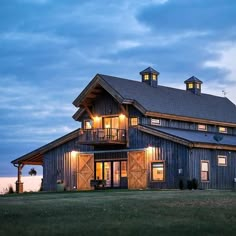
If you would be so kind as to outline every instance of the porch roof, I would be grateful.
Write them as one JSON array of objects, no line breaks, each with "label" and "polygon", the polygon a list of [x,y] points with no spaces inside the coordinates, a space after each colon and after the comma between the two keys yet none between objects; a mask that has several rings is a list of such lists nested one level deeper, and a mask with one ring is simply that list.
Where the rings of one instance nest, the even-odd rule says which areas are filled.
[{"label": "porch roof", "polygon": [[236,150],[236,136],[231,135],[227,134],[217,133],[213,133],[209,132],[192,130],[178,129],[162,127],[156,127],[149,125],[141,125],[143,126],[139,126],[139,129],[144,132],[151,133],[158,136],[163,136],[163,138],[167,137],[169,140],[176,141],[191,147],[216,148],[225,149]]},{"label": "porch roof", "polygon": [[56,147],[65,143],[73,139],[78,137],[78,135],[79,129],[77,129],[73,131],[51,142],[39,148],[16,159],[11,162],[13,164],[19,164],[38,165],[42,165],[43,163],[43,154],[51,150]]}]

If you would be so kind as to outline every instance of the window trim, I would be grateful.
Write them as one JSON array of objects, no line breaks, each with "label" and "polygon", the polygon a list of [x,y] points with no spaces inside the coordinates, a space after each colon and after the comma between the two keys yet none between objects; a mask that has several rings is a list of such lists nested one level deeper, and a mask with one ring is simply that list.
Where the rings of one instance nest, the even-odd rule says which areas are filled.
[{"label": "window trim", "polygon": [[[225,155],[218,155],[217,158],[217,165],[220,166],[227,166],[227,156]],[[225,164],[223,164],[219,163],[219,158],[225,158]]]},{"label": "window trim", "polygon": [[[201,163],[200,170],[200,174],[201,182],[210,182],[210,161],[208,160],[201,160],[200,165]],[[202,163],[207,163],[208,165],[208,172],[207,170],[208,174],[208,179],[207,180],[203,180],[202,177],[202,171],[203,173],[202,168]],[[204,172],[206,172],[205,170]]]},{"label": "window trim", "polygon": [[[207,125],[205,124],[197,124],[197,130],[202,131],[207,131]],[[206,128],[199,128],[199,126],[204,126]]]},{"label": "window trim", "polygon": [[[87,130],[93,129],[93,120],[89,119],[85,119],[84,122],[84,129]],[[91,128],[86,128],[86,124],[87,122],[91,124]]]},{"label": "window trim", "polygon": [[[221,127],[218,127],[219,134],[220,133],[228,133],[227,127],[219,126]],[[224,129],[224,131],[223,131],[219,129]]]},{"label": "window trim", "polygon": [[[161,124],[161,120],[160,119],[152,118],[151,117],[151,122],[150,120],[151,125],[158,126],[162,125]],[[156,123],[154,122],[153,124],[153,121],[158,121],[158,123]]]},{"label": "window trim", "polygon": [[194,88],[194,84],[192,83],[188,83],[188,89],[193,89]]},{"label": "window trim", "polygon": [[[133,126],[131,127],[136,126],[139,124],[139,118],[137,117],[130,117],[130,126]],[[132,119],[136,119],[137,120],[137,124],[132,124]]]},{"label": "window trim", "polygon": [[[151,171],[150,176],[151,183],[152,182],[156,182],[161,183],[166,182],[166,161],[164,160],[153,160],[155,161],[151,161],[150,166],[150,173]],[[154,164],[156,163],[163,163],[163,180],[153,180],[153,164]]]},{"label": "window trim", "polygon": [[149,74],[144,74],[143,77],[144,81],[148,81],[149,79]]}]

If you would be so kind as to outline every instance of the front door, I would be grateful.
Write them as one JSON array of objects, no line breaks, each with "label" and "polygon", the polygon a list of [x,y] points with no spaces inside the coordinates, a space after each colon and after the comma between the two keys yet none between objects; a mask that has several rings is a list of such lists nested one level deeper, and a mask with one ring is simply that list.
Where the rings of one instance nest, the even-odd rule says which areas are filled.
[{"label": "front door", "polygon": [[106,187],[109,188],[127,188],[127,161],[122,161],[118,160],[120,161],[99,161],[95,162],[95,175],[96,179],[102,179],[106,180]]}]

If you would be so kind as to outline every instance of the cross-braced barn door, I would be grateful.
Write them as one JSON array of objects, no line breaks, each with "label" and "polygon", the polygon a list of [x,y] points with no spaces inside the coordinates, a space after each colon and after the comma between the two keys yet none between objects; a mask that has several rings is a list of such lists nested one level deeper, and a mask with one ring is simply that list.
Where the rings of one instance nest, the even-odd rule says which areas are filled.
[{"label": "cross-braced barn door", "polygon": [[143,151],[133,151],[128,153],[128,188],[131,189],[145,189],[147,186],[147,167],[146,163],[145,152]]},{"label": "cross-braced barn door", "polygon": [[81,190],[88,190],[92,189],[90,185],[90,180],[93,179],[94,179],[94,155],[92,154],[80,154],[78,160],[78,189]]}]

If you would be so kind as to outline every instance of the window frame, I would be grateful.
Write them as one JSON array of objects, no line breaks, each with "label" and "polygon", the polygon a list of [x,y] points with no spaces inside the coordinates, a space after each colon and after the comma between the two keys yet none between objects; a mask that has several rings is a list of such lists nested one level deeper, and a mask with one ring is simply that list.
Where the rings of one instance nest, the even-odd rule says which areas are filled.
[{"label": "window frame", "polygon": [[[227,166],[227,156],[225,155],[218,155],[217,158],[217,165],[220,166]],[[225,159],[225,163],[224,164],[220,163],[219,162],[220,157],[221,159],[224,158]]]},{"label": "window frame", "polygon": [[[133,126],[131,127],[136,126],[139,124],[139,118],[137,117],[130,117],[130,126]],[[135,119],[136,119],[137,122],[134,124],[132,124],[132,120]]]},{"label": "window frame", "polygon": [[[220,133],[228,133],[227,127],[219,126],[221,127],[218,127],[219,134]],[[220,130],[223,129],[225,130]]]},{"label": "window frame", "polygon": [[[205,124],[197,124],[197,130],[200,131],[207,131],[207,125]],[[200,126],[204,126],[206,128],[200,128]]]},{"label": "window frame", "polygon": [[[201,164],[200,168],[200,172],[201,182],[210,182],[210,161],[208,160],[201,160],[200,164]],[[203,163],[207,163],[208,167],[208,170],[207,171],[203,171],[202,169],[202,165]],[[207,172],[207,180],[203,179],[202,178],[202,172]]]},{"label": "window frame", "polygon": [[157,79],[157,75],[156,74],[152,74],[152,80],[156,81]]},{"label": "window frame", "polygon": [[[151,175],[150,173],[151,182],[157,182],[159,183],[166,182],[166,161],[164,160],[153,160],[155,161],[151,161],[150,166],[151,171],[150,169]],[[153,177],[153,164],[156,164],[157,162],[158,164],[161,163],[163,164],[163,180],[154,180]]]},{"label": "window frame", "polygon": [[189,88],[187,89],[193,89],[194,88],[194,84],[192,83],[188,83],[187,87]]},{"label": "window frame", "polygon": [[148,81],[149,79],[149,74],[144,74],[143,77],[144,81]]},{"label": "window frame", "polygon": [[[160,119],[152,118],[151,117],[150,124],[156,126],[160,126],[161,124],[161,120]],[[152,122],[154,121],[158,121],[158,123]]]},{"label": "window frame", "polygon": [[[87,130],[93,129],[93,120],[89,119],[85,119],[87,120],[84,120],[84,129]],[[91,127],[92,128],[86,128],[86,124],[89,123],[90,123]]]}]

